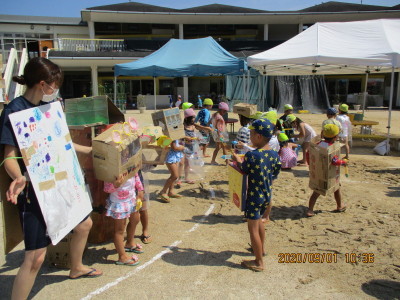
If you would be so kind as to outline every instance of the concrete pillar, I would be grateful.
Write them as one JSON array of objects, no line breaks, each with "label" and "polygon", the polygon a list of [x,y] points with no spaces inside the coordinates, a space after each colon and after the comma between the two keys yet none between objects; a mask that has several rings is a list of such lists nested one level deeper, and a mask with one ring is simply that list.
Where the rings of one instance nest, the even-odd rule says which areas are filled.
[{"label": "concrete pillar", "polygon": [[268,33],[269,25],[268,24],[264,24],[264,40],[268,40]]},{"label": "concrete pillar", "polygon": [[300,34],[303,30],[303,23],[299,23],[298,31]]},{"label": "concrete pillar", "polygon": [[92,21],[88,21],[89,37],[90,39],[94,39],[95,37],[94,22]]},{"label": "concrete pillar", "polygon": [[400,107],[400,72],[398,72],[397,75],[397,90],[396,97],[394,103],[395,101],[395,107]]},{"label": "concrete pillar", "polygon": [[184,37],[183,24],[179,24],[179,39],[184,39]]},{"label": "concrete pillar", "polygon": [[189,94],[188,81],[188,77],[183,77],[183,101],[184,101],[188,102],[189,100]]},{"label": "concrete pillar", "polygon": [[98,78],[97,65],[92,65],[91,67],[91,71],[92,89],[92,94],[93,96],[97,96],[98,94]]}]

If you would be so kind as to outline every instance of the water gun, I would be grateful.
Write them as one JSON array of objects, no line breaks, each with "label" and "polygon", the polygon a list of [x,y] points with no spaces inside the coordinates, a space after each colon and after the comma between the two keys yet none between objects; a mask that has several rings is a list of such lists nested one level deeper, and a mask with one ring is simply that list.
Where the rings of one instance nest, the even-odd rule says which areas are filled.
[{"label": "water gun", "polygon": [[344,169],[345,173],[345,177],[349,177],[348,162],[348,160],[346,159],[342,160],[345,162]]}]

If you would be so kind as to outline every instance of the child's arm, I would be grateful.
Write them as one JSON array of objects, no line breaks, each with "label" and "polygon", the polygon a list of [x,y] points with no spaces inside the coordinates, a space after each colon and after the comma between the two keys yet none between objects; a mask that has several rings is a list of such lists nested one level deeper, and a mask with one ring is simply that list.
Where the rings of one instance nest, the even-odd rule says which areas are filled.
[{"label": "child's arm", "polygon": [[347,165],[347,161],[343,160],[340,160],[338,156],[334,156],[332,159],[331,164],[337,166],[343,166],[341,165],[345,166]]},{"label": "child's arm", "polygon": [[74,147],[76,151],[77,152],[83,154],[90,154],[92,151],[92,147],[86,146],[81,145],[76,143],[73,143]]},{"label": "child's arm", "polygon": [[200,125],[201,124],[194,124],[195,128],[199,130],[204,130],[211,131],[213,130],[209,127]]},{"label": "child's arm", "polygon": [[181,146],[177,145],[176,141],[173,141],[171,144],[171,148],[175,151],[183,151],[185,147],[183,146]]}]

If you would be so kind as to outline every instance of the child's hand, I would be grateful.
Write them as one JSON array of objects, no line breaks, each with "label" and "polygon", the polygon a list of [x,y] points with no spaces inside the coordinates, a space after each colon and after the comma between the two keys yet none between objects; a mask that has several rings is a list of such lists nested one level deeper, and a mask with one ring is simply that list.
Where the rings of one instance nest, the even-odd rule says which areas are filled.
[{"label": "child's hand", "polygon": [[232,153],[232,160],[238,162],[238,163],[242,163],[243,159],[242,157],[235,153]]}]

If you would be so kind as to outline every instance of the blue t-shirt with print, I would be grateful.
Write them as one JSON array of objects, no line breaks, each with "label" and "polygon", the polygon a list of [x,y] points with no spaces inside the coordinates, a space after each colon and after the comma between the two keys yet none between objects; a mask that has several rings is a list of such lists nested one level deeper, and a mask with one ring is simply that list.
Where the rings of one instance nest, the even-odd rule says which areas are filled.
[{"label": "blue t-shirt with print", "polygon": [[198,114],[195,119],[195,123],[197,123],[199,121],[201,126],[209,126],[208,124],[211,118],[211,115],[209,110],[205,108],[201,110],[200,110]]}]

